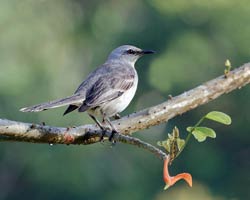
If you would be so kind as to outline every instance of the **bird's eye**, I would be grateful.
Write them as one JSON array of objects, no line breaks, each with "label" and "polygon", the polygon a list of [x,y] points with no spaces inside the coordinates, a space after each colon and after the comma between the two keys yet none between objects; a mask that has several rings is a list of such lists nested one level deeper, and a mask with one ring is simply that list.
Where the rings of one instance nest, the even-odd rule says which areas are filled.
[{"label": "bird's eye", "polygon": [[127,50],[127,53],[130,54],[136,54],[134,53],[136,52],[131,49]]}]

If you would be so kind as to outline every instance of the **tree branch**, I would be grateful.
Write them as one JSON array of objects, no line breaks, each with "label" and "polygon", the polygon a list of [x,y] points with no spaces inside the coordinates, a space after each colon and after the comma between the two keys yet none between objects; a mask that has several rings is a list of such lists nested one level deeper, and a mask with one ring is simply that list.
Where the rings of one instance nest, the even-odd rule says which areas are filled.
[{"label": "tree branch", "polygon": [[[69,128],[65,128],[53,127],[42,125],[25,123],[21,122],[12,121],[5,119],[0,119],[0,141],[14,141],[39,143],[60,144],[91,144],[99,141],[103,134],[102,130],[95,128],[93,129],[91,125],[87,125],[81,127]],[[163,160],[166,158],[167,154],[152,145],[141,140],[130,136],[118,133],[115,134],[113,139],[118,142],[134,145],[147,150],[154,154],[159,158]],[[112,133],[111,131],[106,131],[104,139],[108,139]],[[90,126],[90,128],[86,127]]]},{"label": "tree branch", "polygon": [[[155,147],[140,140],[126,135],[141,130],[163,123],[175,117],[217,98],[223,94],[244,86],[250,83],[250,63],[248,63],[230,72],[227,77],[223,76],[218,77],[180,95],[172,98],[167,101],[160,104],[126,116],[119,120],[113,121],[113,124],[119,132],[115,137],[116,140],[125,143],[136,145],[152,152],[162,159],[164,159],[167,155]],[[39,143],[78,144],[93,144],[91,143],[99,142],[102,135],[102,131],[94,125],[85,125],[73,128],[52,127],[43,125],[33,124],[0,119],[0,141],[21,141]],[[111,134],[108,130],[105,134],[105,140]]]}]

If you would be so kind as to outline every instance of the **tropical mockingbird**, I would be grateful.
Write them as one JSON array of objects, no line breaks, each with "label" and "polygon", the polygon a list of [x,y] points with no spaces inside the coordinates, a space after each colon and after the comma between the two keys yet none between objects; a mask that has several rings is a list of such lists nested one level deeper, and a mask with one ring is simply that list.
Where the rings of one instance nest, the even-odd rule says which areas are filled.
[{"label": "tropical mockingbird", "polygon": [[134,46],[128,45],[123,45],[113,50],[108,57],[105,63],[100,66],[87,76],[87,77],[80,85],[73,95],[65,98],[52,101],[28,107],[19,110],[23,112],[37,112],[49,109],[68,105],[68,107],[64,113],[64,115],[78,109],[79,112],[83,112],[87,111],[89,115],[97,124],[102,130],[106,130],[104,126],[98,121],[97,117],[102,117],[103,121],[107,123],[111,126],[113,132],[117,132],[108,118],[116,115],[124,110],[128,106],[135,94],[138,82],[138,76],[134,66],[135,62],[142,56],[146,54],[151,54],[155,51],[147,50],[143,50]]}]

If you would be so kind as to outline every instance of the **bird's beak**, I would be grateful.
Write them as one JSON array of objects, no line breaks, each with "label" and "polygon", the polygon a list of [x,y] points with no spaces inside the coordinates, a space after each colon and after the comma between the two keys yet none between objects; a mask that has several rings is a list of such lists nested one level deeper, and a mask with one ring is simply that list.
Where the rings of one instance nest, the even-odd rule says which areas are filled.
[{"label": "bird's beak", "polygon": [[156,52],[152,50],[151,50],[142,50],[141,53],[144,54],[152,54]]}]

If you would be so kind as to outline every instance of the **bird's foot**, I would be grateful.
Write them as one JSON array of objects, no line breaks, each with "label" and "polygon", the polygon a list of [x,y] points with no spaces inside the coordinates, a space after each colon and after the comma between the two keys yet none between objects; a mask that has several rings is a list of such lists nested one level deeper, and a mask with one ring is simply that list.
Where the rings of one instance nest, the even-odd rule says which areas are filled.
[{"label": "bird's foot", "polygon": [[[112,144],[115,144],[116,142],[114,138],[115,135],[118,134],[118,131],[114,128],[111,129],[110,127],[105,127],[107,128],[102,127],[101,130],[102,130],[102,134],[100,138],[100,142],[104,142],[104,137],[108,135],[110,136],[108,138],[111,143],[112,141]],[[111,135],[110,133],[111,130]]]},{"label": "bird's foot", "polygon": [[[109,139],[110,142],[112,142],[112,145],[116,143],[116,141],[114,139],[115,134],[119,133],[115,130],[111,130],[112,131],[108,139]],[[100,138],[100,142],[104,142],[104,137],[109,134],[106,134],[109,132],[110,133],[110,129],[102,129],[102,134]]]},{"label": "bird's foot", "polygon": [[118,131],[114,129],[113,129],[109,138],[109,141],[112,142],[113,146],[116,142],[116,139],[115,141],[114,137],[117,133],[118,135]]},{"label": "bird's foot", "polygon": [[108,130],[106,129],[102,129],[102,133],[100,138],[100,142],[104,142],[104,137],[106,134]]}]

